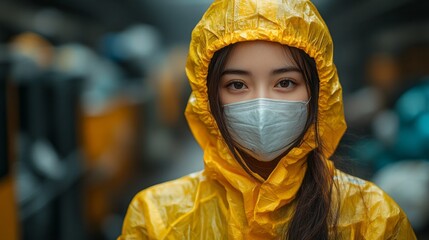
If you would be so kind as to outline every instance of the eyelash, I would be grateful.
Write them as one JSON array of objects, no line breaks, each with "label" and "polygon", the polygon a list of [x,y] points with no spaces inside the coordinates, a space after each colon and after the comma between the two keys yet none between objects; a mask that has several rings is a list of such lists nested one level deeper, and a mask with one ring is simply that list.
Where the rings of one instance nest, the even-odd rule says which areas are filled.
[{"label": "eyelash", "polygon": [[[293,80],[289,79],[284,79],[280,80],[275,86],[277,87],[278,86],[281,88],[289,88],[293,87],[297,85]],[[281,82],[282,84],[283,82],[287,82],[289,86],[285,87],[280,86]],[[293,86],[290,86],[291,85]]]},{"label": "eyelash", "polygon": [[[244,82],[236,80],[234,80],[226,84],[226,87],[233,90],[242,90],[244,86],[245,87],[247,88],[246,84]],[[242,84],[242,88],[236,88],[235,84]]]}]

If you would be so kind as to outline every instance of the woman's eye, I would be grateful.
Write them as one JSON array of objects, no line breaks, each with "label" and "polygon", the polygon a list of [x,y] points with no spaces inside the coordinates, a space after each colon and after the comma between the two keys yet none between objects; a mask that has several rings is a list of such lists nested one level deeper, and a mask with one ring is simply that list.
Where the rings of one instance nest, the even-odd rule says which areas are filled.
[{"label": "woman's eye", "polygon": [[289,80],[281,80],[281,81],[277,83],[276,87],[285,88],[290,88],[294,86],[295,85],[296,85],[293,81]]},{"label": "woman's eye", "polygon": [[227,87],[232,89],[235,90],[240,90],[246,88],[245,84],[242,82],[237,81],[235,82],[231,82],[231,83],[227,85]]}]

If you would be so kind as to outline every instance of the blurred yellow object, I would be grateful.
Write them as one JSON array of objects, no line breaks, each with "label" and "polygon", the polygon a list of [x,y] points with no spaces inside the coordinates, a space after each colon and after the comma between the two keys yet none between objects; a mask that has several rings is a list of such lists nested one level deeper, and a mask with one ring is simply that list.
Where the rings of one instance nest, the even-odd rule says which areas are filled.
[{"label": "blurred yellow object", "polygon": [[18,239],[18,226],[17,205],[15,187],[15,182],[13,176],[8,176],[0,179],[0,211],[1,215],[0,220],[0,231],[2,239],[14,240]]},{"label": "blurred yellow object", "polygon": [[[186,110],[186,116],[193,134],[204,151],[205,170],[179,179],[152,187],[139,193],[130,204],[124,223],[122,236],[118,239],[278,239],[284,236],[293,213],[296,202],[295,197],[300,186],[307,168],[306,157],[315,147],[314,137],[315,129],[311,127],[304,137],[304,143],[293,149],[281,160],[266,181],[256,174],[249,175],[233,157],[223,139],[209,108],[206,81],[209,63],[214,53],[225,46],[241,41],[262,40],[277,42],[302,49],[316,61],[320,82],[318,107],[319,135],[326,148],[324,152],[326,160],[333,154],[346,128],[343,111],[342,92],[333,60],[333,45],[328,29],[314,6],[308,0],[291,1],[241,0],[225,1],[218,0],[213,3],[193,31],[186,70],[193,91]],[[405,215],[394,201],[373,184],[345,174],[336,169],[336,180],[339,184],[341,209],[337,229],[340,239],[416,239]]]},{"label": "blurred yellow object", "polygon": [[0,136],[1,137],[6,137],[6,146],[5,147],[6,151],[1,153],[1,157],[7,156],[5,159],[0,159],[1,165],[5,160],[7,169],[0,169],[2,170],[6,170],[6,175],[0,174],[0,239],[15,240],[20,239],[19,229],[18,210],[18,206],[16,192],[16,180],[14,168],[16,165],[15,159],[16,159],[14,140],[18,123],[17,105],[16,107],[17,92],[16,88],[10,84],[11,82],[7,75],[5,79],[2,75],[0,78],[1,83],[0,91],[1,99],[0,104],[5,103],[5,106],[0,106],[6,112],[3,112],[5,118],[0,118],[1,127],[5,127],[5,136]]},{"label": "blurred yellow object", "polygon": [[178,81],[175,77],[178,74],[173,73],[167,68],[164,69],[166,70],[162,73],[158,83],[158,87],[157,102],[159,104],[160,118],[162,122],[165,126],[169,126],[172,127],[176,125],[180,116],[182,116],[180,110],[180,92],[182,83]]},{"label": "blurred yellow object", "polygon": [[177,46],[169,52],[163,65],[155,81],[157,94],[156,96],[156,100],[159,110],[159,118],[161,121],[163,126],[172,128],[179,127],[180,118],[183,117],[182,107],[185,105],[186,101],[183,96],[185,91],[184,90],[187,84],[184,69],[186,62],[186,50],[179,46]]},{"label": "blurred yellow object", "polygon": [[100,228],[103,221],[108,215],[112,213],[114,205],[113,201],[115,196],[119,195],[124,186],[133,175],[133,170],[136,158],[137,128],[137,107],[123,99],[114,99],[106,110],[95,115],[82,114],[82,145],[86,161],[86,167],[89,172],[85,191],[86,205],[86,213],[90,227],[95,231]]},{"label": "blurred yellow object", "polygon": [[25,32],[20,34],[13,38],[10,44],[13,52],[18,53],[31,59],[41,67],[46,68],[50,66],[53,60],[54,50],[52,44],[41,36],[37,34],[30,32]]}]

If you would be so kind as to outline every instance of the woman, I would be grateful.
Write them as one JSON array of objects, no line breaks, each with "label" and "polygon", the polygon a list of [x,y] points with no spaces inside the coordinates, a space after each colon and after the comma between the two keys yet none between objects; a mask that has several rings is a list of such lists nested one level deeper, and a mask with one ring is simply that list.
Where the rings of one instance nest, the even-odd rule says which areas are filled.
[{"label": "woman", "polygon": [[193,31],[186,70],[193,91],[186,110],[186,116],[194,136],[204,151],[205,170],[179,179],[155,186],[138,193],[131,203],[124,224],[121,239],[416,239],[405,215],[395,202],[373,184],[346,174],[336,169],[330,160],[346,128],[343,112],[341,89],[332,57],[332,42],[328,29],[314,6],[309,1],[219,0],[213,3]]}]

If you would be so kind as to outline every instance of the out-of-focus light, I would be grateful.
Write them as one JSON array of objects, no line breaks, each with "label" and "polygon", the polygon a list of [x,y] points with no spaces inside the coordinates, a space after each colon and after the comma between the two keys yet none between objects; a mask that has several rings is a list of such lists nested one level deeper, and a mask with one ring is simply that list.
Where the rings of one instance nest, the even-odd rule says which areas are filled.
[{"label": "out-of-focus light", "polygon": [[413,89],[403,95],[398,101],[396,108],[399,115],[400,119],[406,122],[410,121],[414,119],[421,113],[428,110],[426,109],[427,101],[424,92],[420,91],[417,89]]},{"label": "out-of-focus light", "polygon": [[429,141],[429,108],[427,112],[422,115],[417,119],[416,124],[417,131],[421,133],[427,137]]},{"label": "out-of-focus light", "polygon": [[372,180],[392,197],[401,207],[407,215],[413,227],[417,230],[421,230],[429,221],[429,206],[426,201],[429,197],[429,188],[427,187],[429,183],[429,162],[420,160],[415,161],[401,161],[385,167],[376,174]]},{"label": "out-of-focus light", "polygon": [[33,23],[36,30],[48,36],[53,36],[60,31],[64,24],[63,23],[63,14],[59,11],[55,9],[51,8],[45,8],[36,13]]},{"label": "out-of-focus light", "polygon": [[124,58],[129,58],[136,59],[145,58],[150,56],[155,53],[159,49],[160,41],[160,37],[158,31],[154,27],[147,25],[136,25],[127,29],[119,35],[119,40],[116,47],[119,49]]},{"label": "out-of-focus light", "polygon": [[30,59],[36,63],[39,67],[44,68],[49,66],[52,62],[53,57],[54,53],[53,47],[51,43],[39,35],[31,32],[27,32],[20,34],[13,38],[10,44],[10,48],[13,56],[18,57],[24,57]]}]

